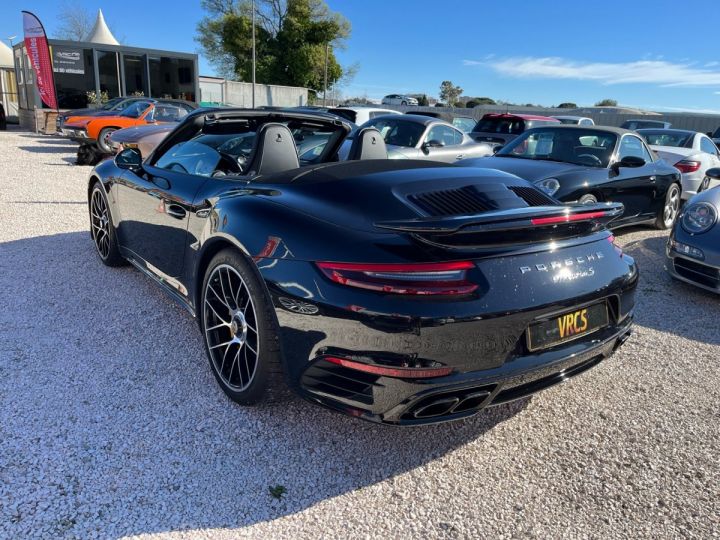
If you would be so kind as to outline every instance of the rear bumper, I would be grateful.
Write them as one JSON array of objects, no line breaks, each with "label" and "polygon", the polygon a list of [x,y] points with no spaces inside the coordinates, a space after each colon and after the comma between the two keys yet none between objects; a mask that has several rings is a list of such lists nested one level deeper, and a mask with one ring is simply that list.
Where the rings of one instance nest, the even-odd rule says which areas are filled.
[{"label": "rear bumper", "polygon": [[301,377],[297,391],[308,400],[343,413],[377,423],[401,426],[423,425],[462,419],[473,415],[485,408],[502,404],[526,397],[565,381],[588,370],[607,358],[624,343],[631,334],[632,313],[620,323],[608,328],[600,335],[585,343],[575,344],[515,359],[495,369],[460,373],[434,379],[410,380],[371,376],[336,366],[320,358],[310,364]]},{"label": "rear bumper", "polygon": [[705,175],[697,173],[688,173],[682,174],[681,179],[682,190],[681,197],[682,200],[686,200],[695,195],[698,191]]}]

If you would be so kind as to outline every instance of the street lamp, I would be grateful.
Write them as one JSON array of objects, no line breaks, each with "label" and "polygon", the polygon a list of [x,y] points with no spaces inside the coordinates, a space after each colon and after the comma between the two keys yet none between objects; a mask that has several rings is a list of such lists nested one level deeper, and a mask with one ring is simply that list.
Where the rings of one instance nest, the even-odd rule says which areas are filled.
[{"label": "street lamp", "polygon": [[10,48],[14,47],[13,46],[13,41],[17,36],[15,35],[13,36],[9,36],[11,37],[6,38],[10,43]]},{"label": "street lamp", "polygon": [[256,103],[256,47],[255,24],[255,0],[252,0],[252,107],[254,110]]}]

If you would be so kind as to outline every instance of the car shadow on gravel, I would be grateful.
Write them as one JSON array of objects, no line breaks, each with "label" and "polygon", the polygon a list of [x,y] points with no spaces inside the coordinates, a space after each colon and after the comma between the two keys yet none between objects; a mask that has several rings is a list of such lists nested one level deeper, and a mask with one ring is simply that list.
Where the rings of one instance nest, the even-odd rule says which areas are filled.
[{"label": "car shadow on gravel", "polygon": [[[322,502],[407,473],[431,474],[432,461],[467,444],[483,445],[483,434],[524,410],[529,399],[490,409],[462,422],[407,429],[370,424],[314,406],[287,392],[268,405],[242,408],[225,397],[212,376],[195,321],[146,277],[132,268],[107,268],[99,262],[87,231],[17,240],[0,244],[0,286],[7,298],[13,298],[13,309],[0,312],[0,382],[0,431],[0,508],[5,508],[5,532],[11,537],[23,537],[23,531],[44,530],[50,536],[86,537],[99,534],[108,538],[183,530],[238,528],[292,514]],[[398,501],[409,494],[397,493]]]},{"label": "car shadow on gravel", "polygon": [[636,324],[701,342],[716,345],[720,344],[720,320],[717,315],[720,304],[720,296],[671,278],[665,269],[667,262],[665,251],[668,235],[627,242],[624,246],[624,251],[635,259],[640,269],[640,280],[637,293]]},{"label": "car shadow on gravel", "polygon": [[62,146],[58,145],[52,146],[18,146],[19,149],[28,152],[38,154],[42,154],[73,153],[77,152],[77,146],[66,144]]}]

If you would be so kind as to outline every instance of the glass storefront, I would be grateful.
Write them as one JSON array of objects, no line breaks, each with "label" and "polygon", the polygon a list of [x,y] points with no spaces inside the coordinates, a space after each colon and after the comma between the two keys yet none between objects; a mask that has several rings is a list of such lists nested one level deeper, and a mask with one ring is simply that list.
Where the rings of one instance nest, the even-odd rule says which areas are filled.
[{"label": "glass storefront", "polygon": [[68,47],[53,47],[53,53],[54,75],[58,98],[59,108],[83,108],[87,106],[87,91],[95,89],[95,74],[92,48],[80,49]]},{"label": "glass storefront", "polygon": [[[172,98],[195,101],[198,82],[196,55],[117,46],[55,40],[49,40],[59,108],[64,109],[82,108],[90,105],[87,94],[93,92],[99,97],[106,91],[108,99],[123,96],[140,95],[159,98]],[[19,104],[21,109],[49,108],[40,102],[35,84],[35,78],[23,44],[16,44],[14,52]]]},{"label": "glass storefront", "polygon": [[112,51],[97,51],[97,60],[100,88],[101,93],[107,92],[109,98],[117,97],[121,95],[120,91],[118,61],[117,53]]},{"label": "glass storefront", "polygon": [[194,72],[194,62],[191,60],[162,56],[162,57],[149,57],[150,81],[151,95],[155,97],[183,99],[191,101],[195,101],[195,85],[196,75]]},{"label": "glass storefront", "polygon": [[147,71],[144,56],[140,56],[124,54],[123,59],[125,86],[125,95],[149,95],[149,90],[147,87]]}]

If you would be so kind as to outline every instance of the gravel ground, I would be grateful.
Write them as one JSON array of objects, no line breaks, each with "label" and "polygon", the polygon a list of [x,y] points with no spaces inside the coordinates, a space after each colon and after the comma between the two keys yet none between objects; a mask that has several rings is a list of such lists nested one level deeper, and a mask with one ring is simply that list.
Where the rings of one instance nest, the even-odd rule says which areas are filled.
[{"label": "gravel ground", "polygon": [[[671,281],[662,269],[665,234],[641,227],[619,234],[619,240],[639,262],[642,271],[635,334],[618,354],[584,375],[520,403],[492,409],[461,423],[407,430],[371,425],[320,409],[289,395],[282,403],[248,410],[232,405],[212,378],[195,322],[137,270],[104,268],[93,252],[86,215],[86,177],[91,169],[72,165],[74,147],[60,139],[16,131],[0,132],[0,162],[5,172],[0,179],[0,384],[0,538],[419,538],[707,538],[720,536],[720,414],[720,298]],[[278,501],[269,493],[269,486],[283,486],[287,492]]]}]

